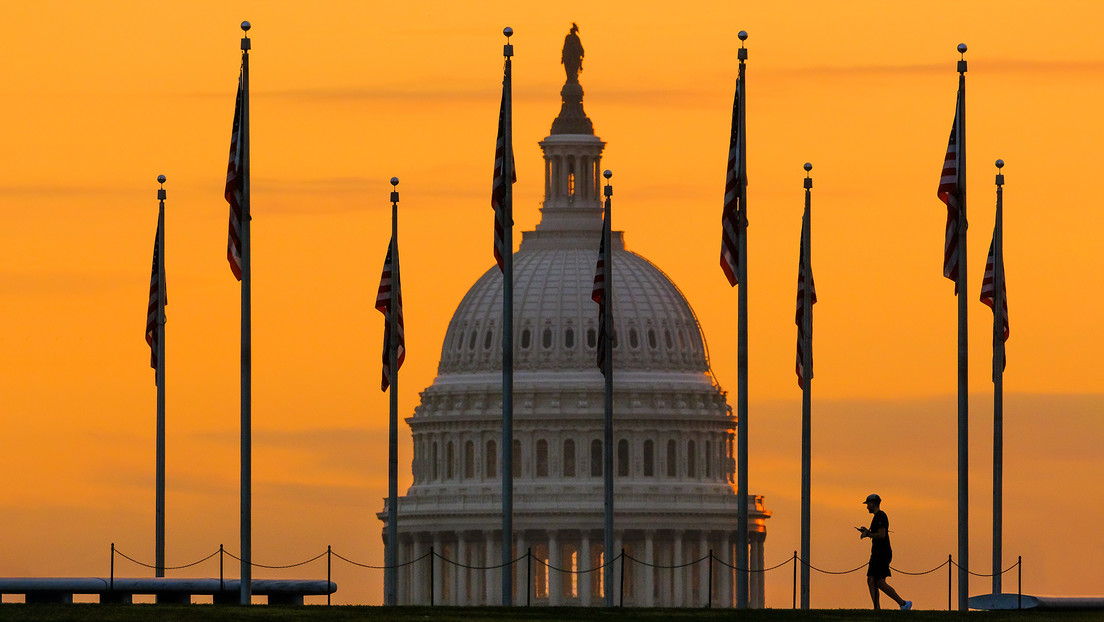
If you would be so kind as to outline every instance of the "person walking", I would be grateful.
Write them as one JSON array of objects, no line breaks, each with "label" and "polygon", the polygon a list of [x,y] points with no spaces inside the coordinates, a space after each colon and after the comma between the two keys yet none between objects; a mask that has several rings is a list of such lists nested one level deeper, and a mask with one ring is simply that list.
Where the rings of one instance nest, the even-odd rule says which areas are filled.
[{"label": "person walking", "polygon": [[890,565],[892,558],[892,551],[889,535],[889,521],[885,512],[880,509],[881,498],[876,494],[869,494],[864,502],[867,509],[873,516],[870,527],[856,527],[860,532],[860,538],[871,538],[871,555],[868,567],[867,582],[874,610],[880,609],[880,592],[884,593],[895,601],[902,610],[910,610],[913,603],[900,597],[894,588],[885,581],[890,575]]}]

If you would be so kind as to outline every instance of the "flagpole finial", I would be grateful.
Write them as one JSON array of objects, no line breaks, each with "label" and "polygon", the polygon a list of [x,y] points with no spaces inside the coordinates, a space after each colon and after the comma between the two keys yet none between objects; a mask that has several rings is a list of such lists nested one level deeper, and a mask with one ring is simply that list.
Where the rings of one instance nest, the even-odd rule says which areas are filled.
[{"label": "flagpole finial", "polygon": [[162,187],[158,189],[157,197],[160,201],[164,201],[166,198],[166,192],[163,185],[166,181],[166,176],[162,174],[157,177],[158,183],[162,185]]},{"label": "flagpole finial", "polygon": [[390,182],[393,187],[390,197],[391,203],[397,203],[399,200],[399,194],[397,190],[397,186],[399,183],[399,178],[395,177],[390,178]]},{"label": "flagpole finial", "polygon": [[503,33],[507,40],[505,46],[504,44],[503,53],[505,57],[509,58],[513,56],[513,47],[509,41],[514,32],[512,28],[508,26],[503,29]]},{"label": "flagpole finial", "polygon": [[243,51],[247,51],[251,49],[250,42],[248,36],[248,32],[251,27],[251,23],[248,21],[243,21],[241,24],[241,28],[244,34],[241,40],[241,48]]},{"label": "flagpole finial", "polygon": [[604,191],[604,196],[608,198],[612,196],[613,192],[612,190],[612,186],[609,181],[613,174],[611,170],[607,169],[603,172],[603,176],[607,181]]},{"label": "flagpole finial", "polygon": [[159,174],[157,178],[158,183],[163,185],[166,181],[166,176],[162,174]]},{"label": "flagpole finial", "polygon": [[964,74],[967,70],[967,62],[964,57],[964,55],[967,50],[967,45],[964,43],[960,43],[957,47],[957,49],[962,56],[957,65],[957,70],[960,74]]},{"label": "flagpole finial", "polygon": [[995,180],[995,184],[999,187],[1004,184],[1004,177],[1002,171],[1004,164],[1003,159],[997,159],[995,163],[998,170]]},{"label": "flagpole finial", "polygon": [[810,176],[810,172],[812,168],[812,163],[807,162],[802,166],[806,172],[806,177],[804,180],[804,187],[806,190],[811,189],[812,185],[812,181]]},{"label": "flagpole finial", "polygon": [[1001,159],[997,159],[995,163],[995,166],[999,169],[1003,168],[1005,162]]},{"label": "flagpole finial", "polygon": [[742,30],[738,32],[738,37],[741,42],[741,47],[738,51],[738,60],[743,61],[747,60],[747,50],[744,46],[744,43],[748,37],[747,31]]},{"label": "flagpole finial", "polygon": [[958,44],[957,49],[958,50],[960,54],[964,55],[967,50],[967,46],[965,43],[962,43]]}]

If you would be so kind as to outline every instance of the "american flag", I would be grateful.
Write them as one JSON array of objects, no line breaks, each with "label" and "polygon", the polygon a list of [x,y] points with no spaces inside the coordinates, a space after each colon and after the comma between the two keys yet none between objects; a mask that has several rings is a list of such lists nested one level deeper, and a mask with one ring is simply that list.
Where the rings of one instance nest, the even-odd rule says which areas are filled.
[{"label": "american flag", "polygon": [[151,350],[151,367],[157,371],[159,351],[161,346],[159,337],[158,324],[161,310],[167,303],[167,295],[162,296],[164,284],[161,280],[161,267],[160,244],[163,233],[163,216],[159,214],[157,230],[155,238],[150,286],[145,339]]},{"label": "american flag", "polygon": [[507,186],[504,180],[504,171],[505,155],[509,153],[511,167],[511,183],[516,183],[517,179],[513,156],[512,145],[507,146],[505,135],[507,94],[504,87],[501,101],[495,152],[491,204],[495,214],[494,231],[494,255],[500,271],[504,271],[504,253],[509,253],[513,249],[504,249],[504,236],[505,228],[513,225],[512,217],[506,214],[506,200]]},{"label": "american flag", "polygon": [[810,330],[808,335],[810,354],[810,366],[808,370],[804,370],[804,346],[806,339],[804,331],[804,281],[805,271],[809,270],[810,294],[810,316],[812,312],[811,304],[815,304],[817,300],[811,266],[806,266],[805,241],[808,223],[808,212],[806,212],[802,222],[797,298],[795,320],[798,330],[796,361],[796,371],[799,387],[804,388],[804,379],[813,377],[812,360],[812,324],[810,320]]},{"label": "american flag", "polygon": [[[405,343],[400,279],[399,278],[397,249],[393,255],[394,239],[389,244],[382,272],[375,308],[384,315],[385,321],[381,390],[386,391],[391,383],[390,357],[391,343],[391,324],[393,316],[397,329],[397,363],[396,372],[403,364],[405,357]],[[392,286],[394,287],[397,301],[397,311],[392,316],[391,301]]]},{"label": "american flag", "polygon": [[613,327],[607,327],[605,321],[607,296],[608,292],[605,275],[606,267],[607,245],[610,235],[609,223],[607,219],[603,224],[600,246],[596,265],[592,291],[592,300],[599,304],[596,364],[605,375],[607,356],[607,334]]},{"label": "american flag", "polygon": [[243,76],[240,76],[236,102],[224,196],[230,206],[227,257],[231,270],[237,280],[241,281],[241,271],[242,263],[239,230],[242,218],[242,191],[243,143],[240,139],[241,122],[243,102]]},{"label": "american flag", "polygon": [[[995,279],[995,260],[994,256],[995,238],[990,247],[983,279],[980,300],[996,312],[995,306],[997,293]],[[1010,333],[1009,326],[1007,291],[1004,275],[1003,256],[999,259],[1001,270],[1001,281],[999,285],[1002,299],[1000,319],[1003,329],[1003,341],[1007,341]],[[1007,362],[1005,358],[1002,372]]]},{"label": "american flag", "polygon": [[959,177],[959,157],[961,141],[961,121],[960,116],[963,95],[960,89],[958,96],[955,115],[937,193],[939,199],[946,204],[948,211],[945,240],[943,275],[955,282],[955,293],[958,294],[958,271],[959,220],[961,205],[961,185]]},{"label": "american flag", "polygon": [[740,108],[743,86],[738,78],[735,90],[728,162],[722,219],[722,239],[720,265],[731,286],[739,284],[739,266],[741,259],[739,255],[739,220],[742,216],[740,202],[741,189],[746,184],[743,155],[741,152],[743,127],[741,128]]}]

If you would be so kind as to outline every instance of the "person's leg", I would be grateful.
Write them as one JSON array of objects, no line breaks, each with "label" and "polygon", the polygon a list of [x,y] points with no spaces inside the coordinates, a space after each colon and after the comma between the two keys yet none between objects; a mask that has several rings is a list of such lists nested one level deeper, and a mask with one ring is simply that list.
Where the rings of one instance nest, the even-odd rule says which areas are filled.
[{"label": "person's leg", "polygon": [[878,581],[875,577],[869,576],[867,578],[868,586],[874,610],[880,609]]},{"label": "person's leg", "polygon": [[905,602],[897,593],[894,588],[888,585],[885,578],[881,578],[877,580],[876,587],[896,602],[899,606],[903,606]]}]

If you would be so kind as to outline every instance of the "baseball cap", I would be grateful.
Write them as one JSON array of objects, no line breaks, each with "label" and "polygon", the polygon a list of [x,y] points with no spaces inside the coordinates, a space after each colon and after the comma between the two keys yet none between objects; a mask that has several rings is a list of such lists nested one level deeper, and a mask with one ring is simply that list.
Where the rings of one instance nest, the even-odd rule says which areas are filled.
[{"label": "baseball cap", "polygon": [[875,494],[871,494],[866,497],[866,499],[862,504],[871,503],[876,503],[880,504],[881,500],[879,495]]}]

